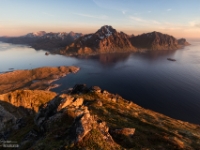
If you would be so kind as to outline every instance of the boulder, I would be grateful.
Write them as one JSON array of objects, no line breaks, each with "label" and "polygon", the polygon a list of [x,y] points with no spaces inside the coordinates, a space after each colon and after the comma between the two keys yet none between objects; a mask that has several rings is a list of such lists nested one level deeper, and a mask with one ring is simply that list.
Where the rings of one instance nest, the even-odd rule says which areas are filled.
[{"label": "boulder", "polygon": [[101,100],[97,100],[96,102],[97,106],[102,106],[103,104]]},{"label": "boulder", "polygon": [[121,129],[117,129],[111,130],[112,133],[120,135],[124,135],[130,137],[132,137],[133,136],[135,132],[135,128],[123,128]]},{"label": "boulder", "polygon": [[76,100],[75,98],[71,104],[73,106],[78,107],[82,105],[84,100],[83,98],[76,98]]},{"label": "boulder", "polygon": [[86,85],[87,84],[76,84],[73,88],[71,92],[71,94],[77,94],[81,93],[89,91],[88,90],[88,89]]},{"label": "boulder", "polygon": [[94,117],[92,117],[87,109],[87,106],[83,114],[75,118],[74,122],[71,129],[71,133],[72,141],[76,143],[81,141],[86,134],[93,128],[93,124],[95,123]]},{"label": "boulder", "polygon": [[59,111],[64,108],[68,106],[74,101],[74,97],[70,96],[66,94],[62,94],[60,97],[62,98],[61,102],[57,109],[57,111]]},{"label": "boulder", "polygon": [[91,88],[90,86],[90,91],[94,92],[101,93],[101,88],[97,86],[92,86]]},{"label": "boulder", "polygon": [[73,106],[78,107],[82,105],[84,100],[83,98],[75,98],[71,96],[66,94],[61,94],[63,95],[59,96],[63,98],[60,104],[57,109],[57,111],[59,111],[69,106]]},{"label": "boulder", "polygon": [[100,120],[96,120],[94,115],[93,117],[88,110],[88,109],[85,105],[84,108],[82,115],[77,116],[75,119],[70,131],[71,131],[71,138],[73,143],[75,143],[79,142],[92,130],[98,130],[103,139],[110,142],[114,142],[111,136],[108,131],[109,131],[109,127],[105,124],[107,123]]}]

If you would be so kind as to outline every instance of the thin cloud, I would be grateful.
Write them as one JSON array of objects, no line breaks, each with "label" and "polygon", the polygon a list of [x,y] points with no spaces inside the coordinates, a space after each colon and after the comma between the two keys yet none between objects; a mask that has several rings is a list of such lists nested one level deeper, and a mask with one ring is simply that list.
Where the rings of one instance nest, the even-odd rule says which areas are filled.
[{"label": "thin cloud", "polygon": [[101,16],[96,16],[87,14],[73,13],[71,13],[79,16],[81,16],[90,18],[103,19],[108,19],[108,16],[103,15]]},{"label": "thin cloud", "polygon": [[126,10],[122,10],[122,13],[125,14],[126,14]]},{"label": "thin cloud", "polygon": [[102,3],[101,1],[93,0],[92,0],[94,4],[100,8],[107,9],[111,10],[118,11],[125,15],[128,11],[128,9],[126,8],[119,8],[115,6],[117,5],[111,5],[107,3]]},{"label": "thin cloud", "polygon": [[150,24],[159,25],[161,24],[159,21],[153,20],[146,19],[148,20],[146,20],[142,18],[133,16],[130,16],[129,18],[134,21],[142,23]]},{"label": "thin cloud", "polygon": [[167,11],[171,11],[173,9],[170,8],[168,9],[167,10]]},{"label": "thin cloud", "polygon": [[132,20],[139,22],[145,22],[147,21],[143,19],[138,17],[132,16],[128,17]]},{"label": "thin cloud", "polygon": [[148,13],[151,13],[153,11],[148,11]]},{"label": "thin cloud", "polygon": [[161,23],[155,20],[149,20],[154,24],[160,25]]},{"label": "thin cloud", "polygon": [[49,16],[54,17],[55,15],[45,12],[42,12],[43,14]]}]

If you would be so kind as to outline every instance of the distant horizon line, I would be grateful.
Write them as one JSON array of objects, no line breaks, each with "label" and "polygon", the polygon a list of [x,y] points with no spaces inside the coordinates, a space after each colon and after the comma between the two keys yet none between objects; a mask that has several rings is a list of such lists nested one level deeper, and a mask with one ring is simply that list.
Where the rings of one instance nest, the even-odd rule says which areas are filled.
[{"label": "distant horizon line", "polygon": [[[26,36],[27,34],[34,33],[42,32],[49,33],[68,33],[68,34],[72,32],[75,33],[83,34],[84,35],[91,34],[95,33],[98,29],[94,32],[85,32],[87,33],[82,32],[78,32],[71,30],[69,32],[65,31],[60,31],[56,32],[50,31],[49,32],[44,30],[40,30],[35,32],[28,32],[24,34],[16,35],[0,35],[0,37],[17,37]],[[127,33],[123,31],[118,31],[117,29],[117,32],[122,32],[130,36],[132,35],[137,36],[144,34],[155,32],[160,32],[158,33],[166,34],[172,36],[176,38],[180,38],[195,39],[200,39],[200,37],[189,37],[177,36],[177,37],[173,35],[168,33],[164,33],[160,31],[157,31],[153,30],[155,31],[144,32],[139,34],[135,34],[133,33],[127,34]]]},{"label": "distant horizon line", "polygon": [[[169,35],[174,37],[178,39],[179,38],[196,39],[200,39],[200,36],[196,35],[193,34],[193,36],[189,34],[190,35],[186,34],[184,37],[184,33],[180,34],[181,33],[177,34],[176,32],[165,31],[167,32],[160,30],[162,31],[157,31],[154,29],[147,31],[147,29],[139,30],[133,28],[133,30],[131,30],[128,28],[121,28],[123,27],[113,28],[113,26],[111,25],[103,25],[99,27],[95,26],[92,26],[92,27],[88,29],[89,28],[77,28],[71,27],[71,30],[69,27],[67,30],[63,29],[59,29],[62,30],[64,31],[58,31],[60,30],[57,28],[46,28],[45,30],[43,29],[40,30],[39,28],[37,29],[32,28],[32,29],[24,31],[20,30],[19,30],[16,32],[11,32],[9,35],[9,31],[7,35],[5,35],[6,32],[2,34],[4,34],[4,35],[0,35],[0,37],[17,37],[26,36],[27,34],[34,33],[42,32],[49,33],[67,33],[69,34],[71,32],[77,33],[85,35],[90,34],[92,34],[96,32],[100,29],[105,26],[110,26],[114,29],[118,32],[122,32],[130,36],[132,35],[137,36],[144,34],[155,32],[156,32]],[[75,31],[79,30],[78,31],[78,32]],[[68,33],[67,31],[68,29]],[[46,30],[48,31],[45,31]]]}]

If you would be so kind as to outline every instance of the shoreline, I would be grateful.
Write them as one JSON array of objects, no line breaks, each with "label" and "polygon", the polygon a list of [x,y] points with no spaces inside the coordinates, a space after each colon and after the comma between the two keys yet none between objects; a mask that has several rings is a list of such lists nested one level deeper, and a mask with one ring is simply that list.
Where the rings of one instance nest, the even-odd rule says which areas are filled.
[{"label": "shoreline", "polygon": [[58,85],[56,84],[52,84],[53,82],[58,80],[61,78],[66,76],[70,73],[77,73],[80,69],[79,67],[71,66],[61,66],[59,67],[45,67],[37,68],[29,70],[14,70],[14,71],[1,74],[0,75],[1,80],[0,83],[0,94],[3,94],[12,91],[21,89],[25,89],[36,90],[36,89],[41,90],[46,90],[44,89],[50,90],[50,89],[58,87]]}]

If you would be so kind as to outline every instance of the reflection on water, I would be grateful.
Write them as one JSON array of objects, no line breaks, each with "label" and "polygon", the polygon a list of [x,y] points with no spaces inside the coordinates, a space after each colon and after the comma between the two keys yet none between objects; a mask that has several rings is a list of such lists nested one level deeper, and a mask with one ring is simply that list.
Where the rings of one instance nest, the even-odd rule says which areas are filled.
[{"label": "reflection on water", "polygon": [[[36,51],[25,46],[20,47],[15,45],[0,43],[0,71],[9,71],[9,68],[20,69],[37,68],[35,67],[46,66],[74,65],[82,68],[77,74],[71,74],[55,82],[62,85],[52,91],[59,92],[73,86],[77,83],[85,83],[89,86],[96,85],[113,93],[117,93],[129,100],[131,100],[142,106],[165,114],[174,118],[200,124],[200,47],[200,41],[193,41],[191,46],[175,51],[159,51],[143,53],[138,53],[130,54],[132,53],[114,54],[106,54],[84,58],[75,58],[56,55],[51,55],[45,56],[45,51]],[[172,58],[178,60],[174,62],[166,60],[168,58]]]},{"label": "reflection on water", "polygon": [[96,56],[90,57],[92,60],[92,58],[94,59],[98,59],[100,63],[104,64],[105,65],[113,64],[121,62],[126,61],[131,54],[132,53],[118,53],[114,54],[103,54]]}]

